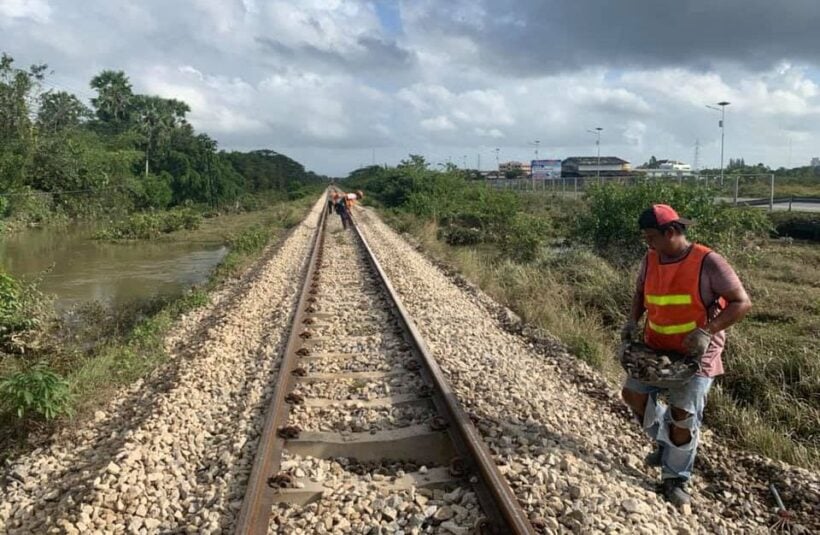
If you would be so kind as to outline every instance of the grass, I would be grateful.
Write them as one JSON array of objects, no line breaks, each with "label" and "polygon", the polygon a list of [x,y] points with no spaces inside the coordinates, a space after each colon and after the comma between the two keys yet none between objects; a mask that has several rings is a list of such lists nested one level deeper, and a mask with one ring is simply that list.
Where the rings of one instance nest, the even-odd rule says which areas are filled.
[{"label": "grass", "polygon": [[[820,340],[820,283],[815,266],[820,265],[820,247],[812,243],[768,240],[742,250],[730,258],[755,303],[751,315],[732,329],[724,356],[726,374],[718,380],[707,406],[707,425],[745,449],[807,468],[820,468]],[[554,197],[549,203],[530,195],[521,208],[552,222],[552,234],[547,241],[554,246],[542,248],[531,262],[517,262],[500,253],[498,246],[485,244],[457,247],[442,242],[436,223],[398,211],[385,211],[385,220],[399,231],[412,234],[432,257],[450,264],[499,302],[510,308],[530,324],[546,329],[563,341],[571,352],[602,372],[615,386],[623,373],[614,356],[618,339],[617,331],[625,318],[634,286],[637,263],[612,262],[579,245],[556,249],[555,244],[567,245],[566,236],[584,202],[575,200],[565,203]]]},{"label": "grass", "polygon": [[[92,302],[76,311],[74,315],[53,326],[47,337],[49,342],[36,356],[36,360],[44,362],[68,382],[71,395],[71,410],[80,420],[103,404],[121,388],[145,376],[169,360],[164,348],[164,339],[182,314],[208,304],[211,293],[225,281],[240,274],[259,254],[270,241],[299,222],[315,199],[303,198],[296,201],[278,204],[261,211],[207,219],[199,231],[188,230],[170,234],[162,238],[172,240],[212,240],[218,237],[234,245],[206,283],[176,298],[155,299],[112,310]],[[0,405],[0,425],[4,430],[0,443],[0,460],[14,455],[25,448],[26,438],[33,432],[41,434],[72,421],[65,417],[49,422],[37,417],[17,418],[12,407]],[[0,353],[0,376],[8,376],[31,365],[32,355],[23,357]]]}]

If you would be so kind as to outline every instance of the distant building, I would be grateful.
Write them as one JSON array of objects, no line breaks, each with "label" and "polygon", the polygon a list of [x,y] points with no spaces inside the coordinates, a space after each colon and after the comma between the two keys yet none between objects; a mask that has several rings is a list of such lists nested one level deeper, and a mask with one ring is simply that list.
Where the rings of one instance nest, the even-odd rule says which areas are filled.
[{"label": "distant building", "polygon": [[671,177],[673,178],[688,177],[693,175],[692,169],[690,165],[676,160],[658,160],[658,168],[651,168],[643,169],[642,171],[648,178],[658,178]]},{"label": "distant building", "polygon": [[502,174],[512,171],[519,170],[521,171],[521,175],[526,177],[530,176],[531,172],[531,164],[527,162],[510,161],[508,162],[504,162],[499,164],[499,172]]},{"label": "distant building", "polygon": [[567,158],[562,161],[562,177],[594,177],[599,175],[603,177],[607,177],[624,176],[630,174],[630,162],[617,157],[607,156],[596,157],[598,156],[591,156],[587,157],[571,157]]},{"label": "distant building", "polygon": [[820,167],[820,158],[816,157],[813,157],[811,160],[810,166],[814,168],[816,168]]}]

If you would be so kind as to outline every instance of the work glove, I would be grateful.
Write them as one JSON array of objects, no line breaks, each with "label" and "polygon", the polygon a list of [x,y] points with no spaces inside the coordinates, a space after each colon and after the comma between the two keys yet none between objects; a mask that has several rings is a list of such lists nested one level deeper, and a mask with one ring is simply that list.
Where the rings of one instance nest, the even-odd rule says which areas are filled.
[{"label": "work glove", "polygon": [[702,357],[705,353],[710,343],[712,335],[706,330],[702,328],[699,328],[689,333],[684,339],[683,344],[687,351],[687,355],[698,358]]},{"label": "work glove", "polygon": [[637,329],[637,325],[635,321],[631,320],[624,324],[620,332],[622,342],[632,342],[635,336]]}]

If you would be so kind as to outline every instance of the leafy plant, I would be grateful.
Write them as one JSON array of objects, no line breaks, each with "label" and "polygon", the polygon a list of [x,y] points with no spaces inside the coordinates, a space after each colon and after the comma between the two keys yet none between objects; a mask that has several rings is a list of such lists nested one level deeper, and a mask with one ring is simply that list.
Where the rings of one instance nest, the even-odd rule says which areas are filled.
[{"label": "leafy plant", "polygon": [[33,412],[49,420],[53,419],[62,414],[71,414],[70,401],[71,397],[69,383],[43,363],[37,363],[29,369],[17,372],[0,381],[0,399],[4,403],[10,405],[19,418],[23,418],[26,412]]},{"label": "leafy plant", "polygon": [[650,181],[646,183],[626,186],[616,184],[594,185],[587,191],[586,198],[589,209],[580,219],[576,229],[576,237],[595,246],[601,252],[616,251],[617,256],[629,261],[639,256],[644,249],[637,221],[639,214],[651,205],[657,203],[670,204],[681,214],[696,220],[690,231],[690,238],[725,251],[744,246],[747,239],[766,235],[771,226],[762,210],[754,209],[740,209],[715,201],[715,193],[712,189],[699,185],[679,185],[664,181]]}]

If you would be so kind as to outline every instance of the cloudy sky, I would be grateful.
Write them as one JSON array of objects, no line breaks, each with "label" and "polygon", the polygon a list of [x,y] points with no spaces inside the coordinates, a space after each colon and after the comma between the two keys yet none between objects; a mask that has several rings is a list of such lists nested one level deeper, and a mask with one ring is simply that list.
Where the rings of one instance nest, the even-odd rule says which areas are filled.
[{"label": "cloudy sky", "polygon": [[637,165],[652,156],[692,161],[699,140],[701,166],[718,166],[720,154],[719,114],[705,105],[727,99],[726,156],[777,166],[807,165],[811,156],[820,156],[820,37],[820,3],[816,0],[527,0],[139,0],[0,0],[0,49],[12,55],[20,65],[45,62],[54,70],[46,85],[89,98],[88,80],[102,69],[125,69],[137,91],[182,99],[192,106],[191,123],[214,137],[226,149],[270,148],[292,156],[317,172],[340,176],[365,163],[395,163],[410,152],[424,154],[432,163],[452,162],[494,169],[496,146],[503,160],[533,158],[533,140],[539,140],[541,158],[595,154],[594,137],[587,129],[602,127],[602,154],[622,156]]}]

